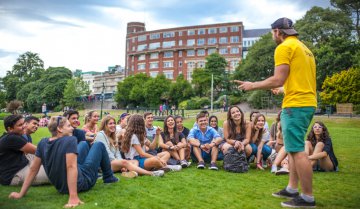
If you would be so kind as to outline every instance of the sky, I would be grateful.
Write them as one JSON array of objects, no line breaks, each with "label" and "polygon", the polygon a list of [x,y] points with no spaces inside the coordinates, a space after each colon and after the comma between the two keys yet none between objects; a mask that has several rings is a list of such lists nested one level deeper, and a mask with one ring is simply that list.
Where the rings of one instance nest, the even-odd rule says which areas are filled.
[{"label": "sky", "polygon": [[221,0],[116,0],[0,0],[0,77],[5,76],[7,71],[11,70],[20,54],[30,51],[38,54],[44,62],[44,68],[64,66],[73,71],[79,69],[86,71],[106,71],[108,66],[125,65],[125,44],[127,23],[135,21],[144,22],[147,31],[176,27],[241,21],[246,29],[269,28],[271,23],[281,17],[287,17],[295,21],[303,17],[312,6],[330,7],[329,0]]}]

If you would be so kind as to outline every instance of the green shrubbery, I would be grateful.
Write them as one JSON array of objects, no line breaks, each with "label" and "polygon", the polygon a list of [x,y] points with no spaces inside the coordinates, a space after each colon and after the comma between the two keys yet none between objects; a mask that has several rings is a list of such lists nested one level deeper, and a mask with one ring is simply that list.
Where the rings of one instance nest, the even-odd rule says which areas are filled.
[{"label": "green shrubbery", "polygon": [[9,115],[11,115],[11,113],[9,113],[1,112],[0,115],[0,120],[4,120],[5,117]]},{"label": "green shrubbery", "polygon": [[209,98],[205,97],[192,97],[191,99],[183,101],[179,104],[179,109],[188,109],[186,110],[193,109],[200,109],[204,107],[205,106],[210,106],[210,102]]}]

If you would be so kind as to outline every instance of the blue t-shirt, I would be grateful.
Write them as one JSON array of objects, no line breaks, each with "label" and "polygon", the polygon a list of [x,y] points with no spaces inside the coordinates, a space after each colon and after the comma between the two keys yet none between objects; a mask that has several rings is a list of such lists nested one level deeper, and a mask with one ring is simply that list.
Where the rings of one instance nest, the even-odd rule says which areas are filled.
[{"label": "blue t-shirt", "polygon": [[26,142],[32,143],[32,139],[31,135],[29,135],[23,134],[22,136],[28,141]]},{"label": "blue t-shirt", "polygon": [[[67,180],[66,157],[66,153],[72,153],[77,154],[77,139],[73,136],[65,136],[49,142],[49,138],[45,138],[40,141],[37,148],[35,155],[40,158],[41,158],[42,164],[48,177],[50,181],[56,188],[60,193],[69,194]],[[83,178],[82,174],[78,168],[78,183],[79,179]]]},{"label": "blue t-shirt", "polygon": [[187,138],[188,140],[192,138],[198,139],[200,141],[200,145],[201,144],[211,143],[212,140],[216,138],[221,137],[217,131],[213,128],[209,126],[208,125],[204,134],[199,128],[195,127],[191,129],[189,134]]},{"label": "blue t-shirt", "polygon": [[73,137],[74,135],[77,139],[77,143],[80,143],[82,141],[86,141],[85,133],[87,133],[83,130],[79,129],[74,129],[73,133]]}]

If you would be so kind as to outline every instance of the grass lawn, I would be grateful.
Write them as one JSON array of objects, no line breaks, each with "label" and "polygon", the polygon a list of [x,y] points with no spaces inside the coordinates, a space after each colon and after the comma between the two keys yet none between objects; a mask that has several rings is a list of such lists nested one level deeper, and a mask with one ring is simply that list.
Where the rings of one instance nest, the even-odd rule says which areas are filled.
[{"label": "grass lawn", "polygon": [[[186,208],[280,208],[280,203],[283,199],[272,197],[271,193],[283,188],[287,184],[288,176],[276,176],[270,173],[269,167],[264,171],[256,170],[254,164],[248,173],[242,174],[227,173],[222,168],[218,171],[207,170],[197,170],[193,164],[190,168],[177,172],[168,173],[162,178],[157,178],[145,176],[134,179],[121,178],[120,182],[105,186],[100,179],[92,190],[79,194],[80,198],[86,204],[78,207],[79,208]],[[340,172],[326,173],[320,172],[314,173],[314,194],[316,198],[317,208],[360,208],[360,170],[359,166],[360,152],[360,118],[339,118],[315,117],[315,120],[322,120],[327,126],[333,140],[334,150],[339,162]],[[45,186],[31,187],[26,196],[20,200],[11,200],[7,198],[11,191],[20,191],[20,187],[0,186],[0,208],[8,209],[17,208],[35,209],[39,208],[61,208],[68,201],[68,196],[59,194],[53,186]],[[41,137],[48,136],[47,128],[41,128],[33,138],[37,143]],[[185,120],[185,126],[191,128],[195,120],[191,118]],[[218,114],[221,121],[225,119],[225,113]],[[270,126],[275,116],[269,116],[268,121]],[[3,122],[0,120],[0,132],[3,132]],[[162,121],[154,124],[162,126]],[[222,161],[217,163],[221,165]]]}]

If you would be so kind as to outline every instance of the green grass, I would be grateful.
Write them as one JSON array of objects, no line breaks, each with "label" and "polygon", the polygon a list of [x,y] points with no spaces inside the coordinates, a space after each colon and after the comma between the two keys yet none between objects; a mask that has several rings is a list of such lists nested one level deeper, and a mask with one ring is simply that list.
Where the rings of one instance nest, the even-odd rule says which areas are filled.
[{"label": "green grass", "polygon": [[[229,173],[225,171],[197,170],[193,164],[190,168],[177,172],[168,173],[162,178],[155,178],[146,176],[133,179],[121,178],[120,182],[110,185],[104,185],[100,179],[91,191],[78,194],[86,204],[77,208],[189,208],[280,208],[281,199],[272,197],[271,193],[283,188],[287,184],[288,176],[277,176],[270,174],[269,168],[265,171],[256,170],[253,165],[248,173],[242,174]],[[360,152],[359,140],[360,130],[360,118],[317,118],[313,120],[322,120],[328,127],[333,140],[334,150],[339,162],[340,172],[332,173],[324,173],[320,172],[314,173],[314,194],[316,198],[318,208],[359,208],[360,202],[360,177],[360,170],[359,166]],[[60,208],[68,201],[68,196],[59,194],[53,186],[45,186],[31,187],[26,196],[20,200],[10,200],[6,198],[11,191],[19,191],[21,187],[0,186],[0,208],[10,209],[15,208]],[[37,141],[44,136],[49,136],[46,128],[41,128],[33,138]],[[185,120],[185,126],[192,127],[194,118]],[[273,121],[274,116],[268,116],[269,125]],[[225,119],[225,114],[218,114],[221,121]],[[4,131],[1,120],[0,125],[0,132]],[[162,126],[162,121],[155,124]]]}]

